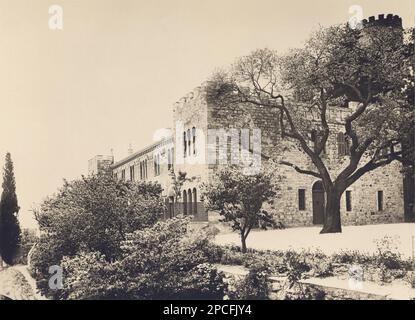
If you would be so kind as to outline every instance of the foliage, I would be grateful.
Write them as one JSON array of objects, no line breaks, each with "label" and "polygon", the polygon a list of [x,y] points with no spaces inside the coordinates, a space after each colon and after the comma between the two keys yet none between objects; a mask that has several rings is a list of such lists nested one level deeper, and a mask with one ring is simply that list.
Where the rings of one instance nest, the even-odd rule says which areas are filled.
[{"label": "foliage", "polygon": [[128,233],[154,225],[164,211],[164,206],[161,197],[161,187],[157,184],[143,182],[139,183],[127,182],[113,179],[107,175],[88,176],[71,182],[65,181],[63,186],[57,194],[45,200],[35,212],[35,216],[39,224],[41,234],[39,242],[33,252],[32,257],[32,268],[40,288],[47,293],[48,268],[53,265],[59,265],[63,257],[72,257],[82,252],[86,253],[97,252],[110,261],[120,256],[122,252],[121,243],[125,240]]},{"label": "foliage", "polygon": [[252,264],[248,274],[243,279],[236,283],[233,292],[230,292],[229,295],[231,299],[244,300],[267,300],[271,291],[271,284],[269,280],[270,270],[267,265],[261,262],[257,262],[257,263],[253,265]]},{"label": "foliage", "polygon": [[413,271],[408,274],[407,280],[411,287],[411,288],[415,289],[415,270]]},{"label": "foliage", "polygon": [[373,261],[372,257],[368,255],[355,250],[350,251],[344,250],[341,251],[332,255],[332,259],[333,263],[344,264],[368,264],[372,262]]},{"label": "foliage", "polygon": [[178,201],[182,196],[182,187],[185,181],[190,180],[187,178],[187,174],[186,172],[178,171],[177,175],[174,170],[170,173],[172,180],[172,184],[174,192],[174,202],[177,203]]},{"label": "foliage", "polygon": [[377,263],[378,265],[387,269],[402,269],[403,267],[402,259],[397,247],[396,242],[397,240],[389,236],[382,237],[384,238],[376,240],[377,252]]},{"label": "foliage", "polygon": [[19,208],[17,198],[13,164],[10,153],[6,153],[5,164],[3,176],[3,181],[2,185],[3,189],[0,202],[0,254],[3,260],[8,264],[13,264],[16,255],[19,249],[20,241],[20,234],[21,232],[18,217]]},{"label": "foliage", "polygon": [[289,249],[284,256],[284,263],[287,268],[287,279],[289,284],[289,288],[291,288],[301,280],[303,273],[310,271],[310,266],[307,264],[303,255]]},{"label": "foliage", "polygon": [[37,235],[35,230],[27,229],[23,229],[21,233],[21,240],[19,246],[18,252],[14,260],[15,265],[16,264],[27,264],[27,260],[29,251],[31,250],[33,246],[38,240],[39,239]]},{"label": "foliage", "polygon": [[128,234],[126,239],[122,244],[122,256],[115,261],[111,262],[98,253],[91,253],[87,255],[80,254],[73,258],[64,260],[64,268],[68,274],[65,286],[63,298],[78,299],[222,299],[224,295],[225,285],[223,281],[223,274],[217,271],[209,262],[211,255],[208,236],[201,234],[188,233],[189,218],[173,218],[163,222],[158,222],[153,226]]},{"label": "foliage", "polygon": [[242,251],[246,253],[246,239],[252,229],[256,226],[260,225],[264,228],[275,225],[271,215],[263,209],[263,204],[270,201],[275,195],[274,187],[271,174],[263,172],[253,175],[246,175],[238,168],[234,167],[230,167],[216,172],[210,184],[204,186],[203,196],[207,199],[207,208],[211,210],[217,210],[222,217],[221,221],[230,223],[233,230],[240,233],[242,245]]}]

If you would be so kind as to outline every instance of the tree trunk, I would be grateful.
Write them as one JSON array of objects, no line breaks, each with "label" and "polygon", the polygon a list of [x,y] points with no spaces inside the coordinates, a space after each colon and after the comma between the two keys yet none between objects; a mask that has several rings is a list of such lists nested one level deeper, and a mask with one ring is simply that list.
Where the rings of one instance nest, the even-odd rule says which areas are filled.
[{"label": "tree trunk", "polygon": [[415,210],[414,206],[415,202],[415,194],[414,187],[415,181],[414,166],[406,166],[403,171],[403,182],[404,204],[404,222],[415,222]]},{"label": "tree trunk", "polygon": [[341,192],[334,190],[330,190],[327,192],[326,190],[326,203],[325,210],[324,223],[323,228],[320,233],[338,233],[342,232],[341,225],[340,210],[340,206]]},{"label": "tree trunk", "polygon": [[243,235],[241,235],[241,240],[242,248],[241,246],[242,253],[246,253],[247,251],[246,241],[246,237]]}]

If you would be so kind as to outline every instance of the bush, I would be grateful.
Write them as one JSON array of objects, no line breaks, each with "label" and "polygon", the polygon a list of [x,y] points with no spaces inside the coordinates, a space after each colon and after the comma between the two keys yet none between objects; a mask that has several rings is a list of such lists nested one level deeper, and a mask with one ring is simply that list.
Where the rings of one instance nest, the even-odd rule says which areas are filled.
[{"label": "bush", "polygon": [[349,251],[343,250],[338,253],[333,254],[331,258],[331,259],[333,263],[346,264],[367,264],[373,262],[374,258],[371,256],[367,254],[362,253],[358,251]]},{"label": "bush", "polygon": [[239,247],[227,246],[223,247],[222,246],[223,251],[222,256],[220,262],[221,264],[236,265],[243,265],[244,261],[245,261],[246,257],[241,251]]},{"label": "bush", "polygon": [[220,299],[224,297],[225,286],[223,273],[219,272],[209,263],[209,259],[217,254],[209,250],[218,248],[208,246],[208,237],[202,233],[195,234],[187,232],[189,222],[189,218],[174,218],[163,222],[159,222],[152,227],[136,231],[126,236],[126,240],[122,244],[122,256],[113,262],[109,262],[100,254],[79,255],[73,258],[64,260],[65,271],[67,275],[65,286],[65,298],[74,299]]},{"label": "bush", "polygon": [[333,275],[333,264],[330,258],[326,256],[323,252],[319,251],[314,251],[316,252],[310,252],[304,253],[305,255],[305,260],[310,269],[311,275],[317,277],[328,277]]},{"label": "bush", "polygon": [[397,247],[396,242],[397,240],[389,236],[386,236],[382,238],[375,241],[377,248],[377,263],[380,268],[390,270],[402,269],[404,265],[400,254]]},{"label": "bush", "polygon": [[285,253],[283,261],[287,268],[287,277],[289,284],[290,288],[299,281],[302,277],[303,273],[310,271],[310,267],[305,261],[304,255],[291,250],[290,250]]},{"label": "bush", "polygon": [[410,272],[409,272],[407,276],[407,280],[411,287],[415,289],[415,270]]},{"label": "bush", "polygon": [[259,262],[252,266],[247,276],[240,281],[235,284],[233,292],[230,292],[229,295],[231,299],[244,300],[267,300],[271,291],[271,284],[269,280],[270,271],[267,265],[262,263],[263,262]]}]

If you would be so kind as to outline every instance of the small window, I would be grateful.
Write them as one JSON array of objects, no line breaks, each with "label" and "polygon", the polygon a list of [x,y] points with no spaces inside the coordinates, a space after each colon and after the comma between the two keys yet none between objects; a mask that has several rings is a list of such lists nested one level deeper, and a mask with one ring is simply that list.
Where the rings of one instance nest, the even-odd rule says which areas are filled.
[{"label": "small window", "polygon": [[346,154],[346,147],[344,134],[341,132],[339,132],[337,136],[338,153],[339,157],[345,156]]},{"label": "small window", "polygon": [[298,189],[298,202],[299,210],[304,211],[306,209],[305,196],[305,189]]},{"label": "small window", "polygon": [[121,178],[124,182],[125,180],[125,170],[124,168],[121,172]]},{"label": "small window", "polygon": [[378,211],[383,211],[384,209],[384,205],[383,201],[384,203],[383,190],[382,192],[381,190],[377,192],[377,199]]},{"label": "small window", "polygon": [[346,211],[352,211],[351,192],[352,191],[346,191]]}]

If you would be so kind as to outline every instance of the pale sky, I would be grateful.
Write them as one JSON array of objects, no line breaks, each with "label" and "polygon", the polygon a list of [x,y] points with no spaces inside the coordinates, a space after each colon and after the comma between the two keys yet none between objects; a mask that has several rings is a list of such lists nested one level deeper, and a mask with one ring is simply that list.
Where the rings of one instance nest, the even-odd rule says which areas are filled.
[{"label": "pale sky", "polygon": [[[405,28],[414,24],[414,0],[389,1],[373,0],[369,1],[325,0],[310,1],[286,0],[159,0],[155,1],[125,0],[68,0],[64,1],[26,0],[0,0],[0,165],[4,166],[4,156],[7,151],[11,152],[15,167],[18,200],[21,207],[20,219],[24,227],[34,226],[31,209],[62,185],[62,178],[73,179],[87,172],[88,159],[97,154],[109,154],[112,147],[117,160],[126,155],[129,143],[137,150],[152,142],[153,133],[160,128],[172,126],[172,104],[208,78],[215,69],[229,65],[239,56],[247,54],[257,48],[267,47],[281,51],[300,46],[310,32],[320,24],[324,26],[345,22],[350,18],[350,5],[362,5],[364,16],[393,13],[402,16]],[[63,7],[63,30],[50,30],[48,7],[57,4]]]}]

